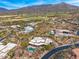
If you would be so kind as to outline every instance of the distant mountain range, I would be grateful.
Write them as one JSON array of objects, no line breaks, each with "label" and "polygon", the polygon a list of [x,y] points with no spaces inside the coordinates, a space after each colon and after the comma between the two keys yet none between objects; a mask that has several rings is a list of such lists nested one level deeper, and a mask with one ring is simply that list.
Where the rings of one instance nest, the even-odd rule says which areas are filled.
[{"label": "distant mountain range", "polygon": [[41,15],[49,13],[50,14],[54,12],[75,12],[79,11],[79,6],[76,6],[65,3],[60,3],[58,4],[50,4],[44,5],[30,6],[21,8],[12,10],[8,10],[4,8],[0,8],[0,14],[26,14],[29,15],[27,14],[32,15]]}]

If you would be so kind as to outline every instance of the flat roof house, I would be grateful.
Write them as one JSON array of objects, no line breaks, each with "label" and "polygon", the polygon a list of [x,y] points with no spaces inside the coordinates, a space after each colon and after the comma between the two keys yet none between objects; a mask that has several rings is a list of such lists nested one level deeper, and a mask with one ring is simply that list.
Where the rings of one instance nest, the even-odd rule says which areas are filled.
[{"label": "flat roof house", "polygon": [[52,40],[50,38],[44,37],[34,37],[29,43],[29,44],[37,46],[46,45],[50,44],[51,42],[52,44]]},{"label": "flat roof house", "polygon": [[51,34],[53,32],[54,35],[57,36],[74,36],[76,34],[72,31],[63,29],[56,29],[52,31],[51,30]]},{"label": "flat roof house", "polygon": [[9,27],[13,28],[17,28],[22,26],[19,25],[13,25]]},{"label": "flat roof house", "polygon": [[0,59],[2,59],[6,57],[8,52],[16,46],[16,44],[12,43],[7,43],[9,44],[5,45],[0,44]]}]

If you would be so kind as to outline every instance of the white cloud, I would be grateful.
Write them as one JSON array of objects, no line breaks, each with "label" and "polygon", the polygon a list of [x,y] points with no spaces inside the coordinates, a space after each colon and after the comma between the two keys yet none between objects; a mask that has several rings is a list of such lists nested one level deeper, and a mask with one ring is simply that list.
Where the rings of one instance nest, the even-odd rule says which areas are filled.
[{"label": "white cloud", "polygon": [[44,1],[40,1],[33,3],[29,4],[21,3],[16,4],[11,2],[3,1],[1,2],[0,0],[0,4],[1,3],[7,6],[5,7],[9,9],[14,9],[24,7],[32,5],[40,5],[46,3]]},{"label": "white cloud", "polygon": [[79,3],[79,0],[72,0],[70,1],[66,2],[72,4]]},{"label": "white cloud", "polygon": [[0,2],[7,6],[12,7],[20,7],[25,5],[23,4],[15,4],[10,2],[4,1],[2,2]]}]

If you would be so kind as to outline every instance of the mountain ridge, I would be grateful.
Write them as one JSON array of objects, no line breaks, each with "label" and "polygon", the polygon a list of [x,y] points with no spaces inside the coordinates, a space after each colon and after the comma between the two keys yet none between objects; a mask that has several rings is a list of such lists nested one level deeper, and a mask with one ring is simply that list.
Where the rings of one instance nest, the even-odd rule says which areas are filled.
[{"label": "mountain ridge", "polygon": [[25,13],[30,15],[33,14],[38,15],[36,14],[40,15],[49,13],[58,12],[71,12],[78,11],[79,10],[79,6],[75,6],[70,4],[64,3],[61,3],[57,4],[49,4],[39,5],[35,5],[21,8],[17,9],[9,10],[3,14],[25,14]]}]

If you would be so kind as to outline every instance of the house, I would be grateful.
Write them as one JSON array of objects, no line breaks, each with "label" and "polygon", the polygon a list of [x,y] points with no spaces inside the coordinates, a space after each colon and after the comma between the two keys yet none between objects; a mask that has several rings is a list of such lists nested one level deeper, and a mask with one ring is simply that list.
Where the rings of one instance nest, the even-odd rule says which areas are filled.
[{"label": "house", "polygon": [[47,45],[53,42],[52,41],[50,38],[44,37],[34,37],[29,43],[29,44],[37,46]]},{"label": "house", "polygon": [[9,27],[16,29],[14,28],[22,27],[19,25],[13,25]]},{"label": "house", "polygon": [[34,31],[34,28],[32,26],[28,26],[24,28],[26,33],[28,33]]},{"label": "house", "polygon": [[54,35],[55,33],[55,31],[53,30],[51,31],[49,31],[48,34],[50,35]]},{"label": "house", "polygon": [[29,33],[35,30],[34,29],[32,26],[26,26],[25,28],[24,26],[24,31],[21,31],[19,32],[25,34],[23,33],[27,34],[25,33]]},{"label": "house", "polygon": [[56,36],[74,36],[76,34],[72,31],[63,29],[56,29],[50,32]]},{"label": "house", "polygon": [[9,44],[5,45],[0,44],[0,59],[2,59],[6,57],[8,52],[16,46],[16,44],[12,43],[7,43]]},{"label": "house", "polygon": [[36,26],[37,23],[33,22],[29,23],[26,25],[33,26],[33,27]]}]

